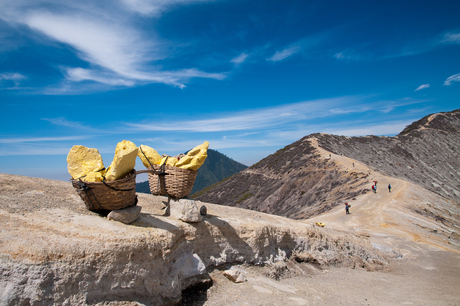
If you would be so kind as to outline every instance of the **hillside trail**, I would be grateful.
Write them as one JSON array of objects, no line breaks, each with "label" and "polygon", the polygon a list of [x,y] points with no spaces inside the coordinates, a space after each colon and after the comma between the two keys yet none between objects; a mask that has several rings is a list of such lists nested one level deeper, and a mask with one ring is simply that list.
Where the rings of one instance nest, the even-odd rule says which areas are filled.
[{"label": "hillside trail", "polygon": [[[351,213],[347,215],[342,204],[325,213],[305,220],[305,224],[325,223],[325,227],[348,232],[368,239],[374,247],[389,255],[389,265],[382,271],[368,271],[358,268],[338,268],[330,267],[326,270],[316,270],[312,268],[309,273],[300,276],[274,281],[256,270],[246,267],[248,274],[248,281],[241,284],[234,284],[227,281],[220,273],[213,273],[214,287],[208,292],[207,301],[201,305],[230,305],[234,306],[247,305],[460,305],[460,293],[457,288],[460,278],[460,252],[456,249],[448,247],[448,242],[431,233],[436,229],[440,232],[448,230],[437,223],[423,218],[407,209],[414,203],[418,203],[427,198],[435,202],[437,198],[424,189],[403,180],[388,177],[355,160],[326,151],[318,147],[323,158],[332,158],[340,169],[350,172],[370,173],[369,188],[377,181],[377,193],[371,192],[358,196],[349,202]],[[388,184],[392,186],[389,193]]]}]

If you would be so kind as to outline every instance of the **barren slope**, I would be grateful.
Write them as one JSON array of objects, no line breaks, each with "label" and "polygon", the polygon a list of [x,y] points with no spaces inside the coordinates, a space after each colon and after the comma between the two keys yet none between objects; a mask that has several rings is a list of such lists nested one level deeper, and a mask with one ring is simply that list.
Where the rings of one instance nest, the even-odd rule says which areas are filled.
[{"label": "barren slope", "polygon": [[[451,199],[460,206],[460,110],[447,113],[441,113],[428,116],[414,123],[396,137],[348,137],[325,134],[314,134],[303,138],[267,157],[258,163],[231,177],[204,190],[197,198],[204,201],[245,208],[297,219],[307,218],[329,210],[361,194],[371,192],[372,172],[377,171],[388,176],[403,179],[425,188],[447,199]],[[338,163],[339,157],[347,157],[353,159],[346,167]]]}]

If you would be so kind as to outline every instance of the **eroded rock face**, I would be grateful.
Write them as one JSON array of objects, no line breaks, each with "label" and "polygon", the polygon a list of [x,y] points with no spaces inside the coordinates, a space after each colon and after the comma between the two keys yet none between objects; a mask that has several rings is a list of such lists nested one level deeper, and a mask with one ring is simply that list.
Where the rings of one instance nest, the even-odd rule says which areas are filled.
[{"label": "eroded rock face", "polygon": [[206,275],[205,268],[227,264],[253,264],[270,263],[289,258],[293,255],[312,258],[320,264],[375,269],[385,267],[387,260],[380,251],[376,251],[367,240],[354,235],[316,227],[307,223],[251,211],[210,204],[206,204],[208,212],[200,223],[186,223],[160,214],[166,198],[149,195],[139,195],[139,205],[143,207],[140,217],[130,225],[109,221],[105,217],[86,210],[82,201],[77,197],[70,183],[0,174],[0,261],[0,305],[75,305],[94,304],[106,301],[137,301],[146,305],[167,305],[180,300],[181,291]]}]

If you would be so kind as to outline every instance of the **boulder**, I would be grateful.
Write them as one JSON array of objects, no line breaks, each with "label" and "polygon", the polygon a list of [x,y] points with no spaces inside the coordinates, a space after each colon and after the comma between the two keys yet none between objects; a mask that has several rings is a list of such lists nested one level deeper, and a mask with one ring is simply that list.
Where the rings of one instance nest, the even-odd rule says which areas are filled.
[{"label": "boulder", "polygon": [[175,219],[184,221],[185,222],[200,222],[203,218],[201,214],[196,203],[194,199],[178,199],[180,200],[171,199],[169,206],[170,206],[170,216]]},{"label": "boulder", "polygon": [[111,211],[107,216],[108,219],[120,222],[127,224],[131,223],[138,219],[138,216],[139,218],[142,207],[138,206],[133,206],[127,208],[116,210]]},{"label": "boulder", "polygon": [[225,276],[230,280],[235,283],[237,283],[246,282],[247,280],[246,274],[247,272],[240,268],[236,267],[232,267],[232,268],[223,272],[224,276]]}]

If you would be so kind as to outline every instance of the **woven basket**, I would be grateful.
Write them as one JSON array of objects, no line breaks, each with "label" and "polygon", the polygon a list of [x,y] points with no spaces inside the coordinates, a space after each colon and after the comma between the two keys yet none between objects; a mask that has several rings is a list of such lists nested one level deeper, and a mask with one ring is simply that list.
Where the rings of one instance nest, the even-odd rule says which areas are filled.
[{"label": "woven basket", "polygon": [[136,184],[136,171],[134,170],[122,179],[112,181],[94,182],[90,182],[74,179],[71,180],[73,186],[84,202],[87,209],[95,211],[98,210],[111,210],[122,209],[128,207],[137,205]]},{"label": "woven basket", "polygon": [[144,172],[148,172],[150,192],[154,195],[158,195],[169,196],[176,199],[187,197],[191,193],[198,171],[183,169],[172,166],[164,166],[164,174],[161,166],[157,165],[153,165],[153,167],[149,167],[148,170],[143,171],[139,171],[136,173]]}]

